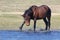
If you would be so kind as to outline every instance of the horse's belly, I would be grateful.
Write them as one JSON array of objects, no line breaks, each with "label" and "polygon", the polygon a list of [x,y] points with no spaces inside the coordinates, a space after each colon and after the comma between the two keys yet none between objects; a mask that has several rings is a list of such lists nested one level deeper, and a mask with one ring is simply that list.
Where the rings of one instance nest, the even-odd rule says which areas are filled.
[{"label": "horse's belly", "polygon": [[40,18],[36,18],[39,19],[44,19],[42,17],[38,17]]}]

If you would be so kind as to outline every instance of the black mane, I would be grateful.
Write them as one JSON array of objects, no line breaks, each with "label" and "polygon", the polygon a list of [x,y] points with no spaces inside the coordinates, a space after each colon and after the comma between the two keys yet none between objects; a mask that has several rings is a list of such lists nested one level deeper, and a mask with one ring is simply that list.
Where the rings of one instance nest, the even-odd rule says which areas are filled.
[{"label": "black mane", "polygon": [[26,14],[32,18],[33,14],[32,8],[34,7],[38,7],[36,5],[32,5],[34,6],[28,7],[30,8],[26,10],[24,14],[25,16]]}]

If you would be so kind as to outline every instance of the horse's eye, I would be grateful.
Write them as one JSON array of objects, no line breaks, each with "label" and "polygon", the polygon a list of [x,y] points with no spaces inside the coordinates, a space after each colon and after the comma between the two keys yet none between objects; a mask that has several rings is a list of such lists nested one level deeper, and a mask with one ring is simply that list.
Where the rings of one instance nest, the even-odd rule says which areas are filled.
[{"label": "horse's eye", "polygon": [[28,20],[28,18],[25,18],[25,20]]},{"label": "horse's eye", "polygon": [[31,18],[27,17],[26,16],[25,20],[29,20]]},{"label": "horse's eye", "polygon": [[24,19],[27,20],[27,18]]}]

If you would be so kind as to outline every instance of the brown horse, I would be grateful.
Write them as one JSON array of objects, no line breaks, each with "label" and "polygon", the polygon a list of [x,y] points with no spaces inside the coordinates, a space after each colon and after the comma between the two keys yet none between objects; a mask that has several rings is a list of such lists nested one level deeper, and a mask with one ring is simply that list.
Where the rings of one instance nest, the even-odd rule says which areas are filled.
[{"label": "brown horse", "polygon": [[32,6],[28,9],[27,9],[23,15],[24,19],[24,21],[20,28],[22,30],[23,25],[26,24],[28,27],[30,24],[30,20],[33,19],[34,21],[34,32],[36,28],[36,20],[43,19],[44,23],[45,21],[46,26],[45,30],[50,30],[50,26],[51,14],[51,10],[48,6],[44,5],[37,7],[39,6],[34,5]]}]

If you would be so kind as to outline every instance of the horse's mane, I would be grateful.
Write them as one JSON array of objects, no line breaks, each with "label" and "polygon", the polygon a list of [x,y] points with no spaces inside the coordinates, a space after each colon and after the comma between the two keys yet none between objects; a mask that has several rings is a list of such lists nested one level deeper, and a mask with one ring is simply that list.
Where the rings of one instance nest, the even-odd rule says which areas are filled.
[{"label": "horse's mane", "polygon": [[[30,16],[31,14],[32,12],[33,14],[32,9],[34,7],[38,7],[35,5],[33,5],[26,10],[25,11],[24,15],[26,15],[26,14]],[[27,12],[28,12],[28,13],[27,14]]]},{"label": "horse's mane", "polygon": [[38,7],[35,5],[33,5],[28,9],[32,10],[33,7]]}]

